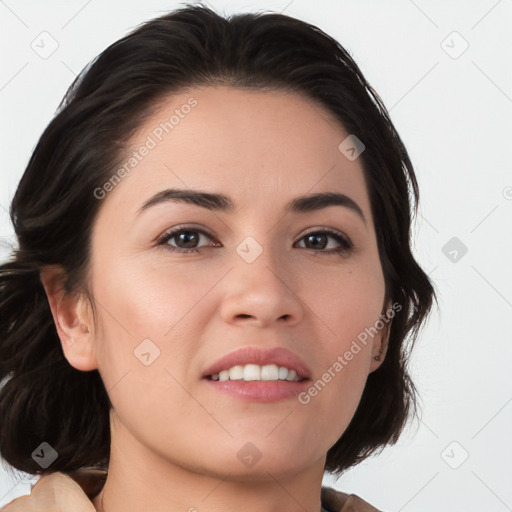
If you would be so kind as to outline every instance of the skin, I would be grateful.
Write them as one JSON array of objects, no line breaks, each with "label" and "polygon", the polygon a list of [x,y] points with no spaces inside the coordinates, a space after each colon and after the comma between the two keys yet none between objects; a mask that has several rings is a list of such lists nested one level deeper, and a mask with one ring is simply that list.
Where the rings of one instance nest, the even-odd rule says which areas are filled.
[{"label": "skin", "polygon": [[[86,299],[62,294],[60,269],[46,268],[42,275],[65,356],[71,365],[85,372],[98,368],[114,407],[111,413],[112,446],[108,480],[93,504],[98,511],[132,510],[235,511],[319,511],[321,482],[327,451],[344,432],[356,410],[369,373],[377,369],[384,358],[388,341],[383,329],[305,406],[294,397],[271,403],[250,402],[217,392],[200,377],[203,371],[219,357],[241,347],[286,347],[302,358],[311,369],[313,383],[346,352],[359,333],[374,325],[388,305],[384,303],[385,286],[361,159],[349,161],[337,148],[349,133],[325,108],[295,93],[252,91],[223,87],[192,88],[168,98],[144,124],[130,142],[135,151],[159,125],[192,97],[199,102],[103,200],[93,228],[89,281],[97,316]],[[167,201],[137,214],[144,202],[159,191],[174,187],[228,195],[236,204],[236,212],[213,212],[195,205]],[[330,191],[346,194],[361,207],[366,223],[351,208],[334,206],[311,212],[284,213],[286,203],[297,196]],[[206,228],[213,236],[201,235],[198,253],[171,252],[156,241],[170,229],[182,225]],[[324,227],[340,232],[351,240],[355,248],[343,255],[332,252],[341,245],[330,235],[309,246],[306,235]],[[147,367],[133,353],[143,339],[151,339],[161,354]],[[247,236],[253,237],[264,251],[250,264],[235,251]],[[236,453],[249,442],[257,448],[262,458],[250,468],[241,462]],[[187,247],[176,236],[166,246]]]}]

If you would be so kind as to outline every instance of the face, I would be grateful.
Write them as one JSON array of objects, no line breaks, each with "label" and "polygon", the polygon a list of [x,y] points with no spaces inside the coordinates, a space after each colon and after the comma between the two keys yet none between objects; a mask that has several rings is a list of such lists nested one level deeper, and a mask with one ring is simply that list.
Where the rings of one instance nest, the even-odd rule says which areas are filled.
[{"label": "face", "polygon": [[[95,360],[112,402],[113,437],[126,448],[137,445],[140,453],[156,455],[163,460],[207,474],[220,475],[229,472],[235,478],[281,475],[324,462],[326,453],[341,435],[356,411],[367,377],[380,364],[374,360],[383,336],[381,332],[354,348],[354,340],[377,322],[384,309],[385,287],[361,159],[349,160],[337,147],[349,135],[330,113],[314,102],[295,94],[208,87],[187,90],[166,100],[132,139],[125,170],[116,186],[106,184],[92,234],[92,254],[89,279],[99,321],[91,336]],[[261,370],[270,381],[223,380],[231,367],[251,380]],[[225,196],[188,199],[164,192],[171,189]],[[297,201],[298,197],[324,193],[339,194],[337,201]],[[276,378],[280,367],[298,370],[299,383],[291,371]]]}]

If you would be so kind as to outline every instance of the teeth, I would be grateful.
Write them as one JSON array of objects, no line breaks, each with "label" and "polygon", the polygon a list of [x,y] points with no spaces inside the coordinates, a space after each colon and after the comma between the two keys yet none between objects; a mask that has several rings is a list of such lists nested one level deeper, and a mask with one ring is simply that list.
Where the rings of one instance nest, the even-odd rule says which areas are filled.
[{"label": "teeth", "polygon": [[232,380],[242,380],[244,376],[244,368],[242,365],[238,365],[233,367],[229,370],[229,379]]},{"label": "teeth", "polygon": [[245,381],[261,380],[261,370],[260,366],[253,364],[248,364],[244,366],[243,379]]},{"label": "teeth", "polygon": [[218,373],[211,376],[212,380],[222,381],[233,380],[256,381],[275,381],[279,380],[294,381],[299,381],[301,380],[297,375],[296,371],[285,367],[279,367],[274,364],[260,366],[256,364],[249,364],[245,365],[237,365],[227,370],[223,370]]},{"label": "teeth", "polygon": [[279,369],[277,365],[266,365],[261,368],[261,380],[278,380],[279,374]]},{"label": "teeth", "polygon": [[221,381],[225,381],[229,379],[229,371],[225,370],[224,370],[219,373],[219,380]]},{"label": "teeth", "polygon": [[285,367],[280,367],[278,371],[278,376],[279,380],[286,380],[287,374],[288,376],[289,370]]},{"label": "teeth", "polygon": [[288,375],[286,379],[287,380],[289,381],[298,380],[297,374],[296,374],[295,370],[289,370]]}]

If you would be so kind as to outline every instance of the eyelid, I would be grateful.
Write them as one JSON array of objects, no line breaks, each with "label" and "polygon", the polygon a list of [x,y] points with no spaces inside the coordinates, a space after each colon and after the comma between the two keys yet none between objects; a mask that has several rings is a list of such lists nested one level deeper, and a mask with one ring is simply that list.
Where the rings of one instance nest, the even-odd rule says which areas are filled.
[{"label": "eyelid", "polygon": [[310,234],[323,233],[334,235],[334,234],[343,238],[348,242],[350,242],[350,241],[349,237],[342,232],[334,228],[327,227],[323,226],[320,227],[312,228],[306,232],[302,234],[300,238],[302,238]]},{"label": "eyelid", "polygon": [[192,231],[192,230],[200,232],[212,237],[215,236],[209,230],[201,225],[197,224],[179,224],[164,231],[157,239],[159,239],[171,233],[175,232],[188,230]]}]

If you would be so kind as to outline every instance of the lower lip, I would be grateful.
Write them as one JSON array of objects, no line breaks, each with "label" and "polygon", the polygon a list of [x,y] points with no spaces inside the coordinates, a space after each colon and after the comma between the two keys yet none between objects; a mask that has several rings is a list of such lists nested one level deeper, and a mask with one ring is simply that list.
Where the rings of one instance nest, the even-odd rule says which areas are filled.
[{"label": "lower lip", "polygon": [[218,391],[243,399],[251,401],[268,402],[272,402],[296,397],[309,386],[309,380],[295,381],[250,381],[236,380],[218,381],[205,379],[208,384]]}]

